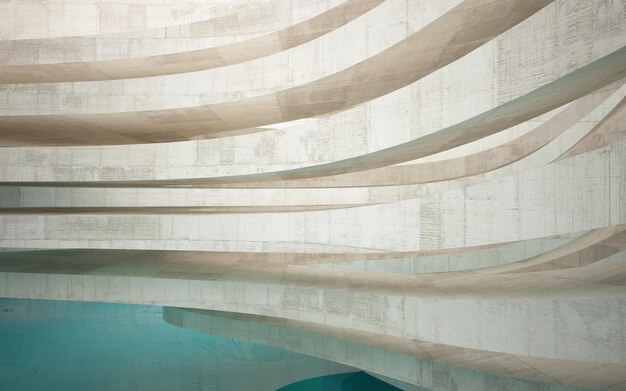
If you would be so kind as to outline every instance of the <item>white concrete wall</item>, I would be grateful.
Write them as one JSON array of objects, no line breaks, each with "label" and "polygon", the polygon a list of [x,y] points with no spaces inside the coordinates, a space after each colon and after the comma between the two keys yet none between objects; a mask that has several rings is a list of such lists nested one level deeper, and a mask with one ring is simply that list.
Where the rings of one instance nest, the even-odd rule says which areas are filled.
[{"label": "white concrete wall", "polygon": [[[435,183],[341,189],[191,189],[0,187],[0,207],[65,206],[202,206],[361,205],[354,208],[305,212],[189,215],[142,215],[0,214],[0,248],[92,248],[205,250],[253,252],[383,252],[454,248],[523,240],[531,241],[473,253],[338,265],[335,270],[307,269],[337,277],[367,269],[372,277],[387,278],[389,273],[440,272],[507,264],[551,249],[591,229],[626,223],[626,137],[562,161],[552,162],[587,135],[625,98],[624,86],[541,149],[509,165],[485,173]],[[267,127],[266,132],[180,143],[102,147],[44,148],[0,148],[0,180],[16,182],[180,178],[236,175],[309,166],[357,156],[421,137],[473,117],[519,97],[623,47],[626,42],[626,14],[623,0],[557,0],[525,21],[453,63],[408,86],[371,101],[337,113]],[[301,287],[297,270],[287,270],[280,282],[254,281],[254,274],[211,281],[182,279],[0,271],[0,296],[125,302],[189,307],[272,316],[470,349],[555,360],[570,360],[588,364],[626,365],[626,304],[620,284],[602,286],[600,293],[567,291],[560,296],[501,295],[496,291],[453,298],[383,292],[368,286],[353,290],[328,287],[323,280]],[[298,47],[245,63],[191,73],[111,81],[0,85],[0,116],[157,110],[231,101],[288,89],[346,69],[393,46],[458,4],[460,0],[430,1],[389,0],[342,27]],[[71,35],[116,34],[118,44],[150,33],[145,30],[228,15],[230,2],[140,2],[121,7],[116,2],[67,0],[40,3],[11,1],[0,4],[0,39],[61,37]],[[488,150],[527,133],[565,109],[559,108],[492,136],[418,160],[431,162]],[[265,0],[260,7],[286,7],[255,32],[304,17],[318,13],[339,2]],[[454,389],[452,381],[434,381],[423,385],[440,390]],[[604,263],[621,265],[622,252]],[[219,42],[223,37],[208,33],[206,42]],[[500,391],[501,382],[479,384]],[[242,38],[231,34],[225,40]]]}]

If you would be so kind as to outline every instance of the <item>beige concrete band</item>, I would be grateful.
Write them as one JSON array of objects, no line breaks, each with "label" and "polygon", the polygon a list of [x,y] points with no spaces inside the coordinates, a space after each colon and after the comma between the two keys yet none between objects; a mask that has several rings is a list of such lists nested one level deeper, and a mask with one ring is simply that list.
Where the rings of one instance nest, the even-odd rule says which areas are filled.
[{"label": "beige concrete band", "polygon": [[519,23],[550,3],[551,0],[466,0],[459,5],[403,41],[347,69],[313,82],[276,93],[243,100],[182,109],[104,114],[91,114],[59,116],[6,116],[0,118],[0,146],[41,145],[57,146],[66,145],[99,145],[168,142],[188,140],[230,130],[245,129],[319,115],[345,109],[381,96],[410,84],[452,62]]},{"label": "beige concrete band", "polygon": [[402,144],[375,152],[352,158],[315,166],[267,173],[210,178],[193,178],[170,180],[59,182],[2,182],[6,186],[96,187],[180,187],[209,186],[213,184],[220,184],[293,180],[330,176],[369,170],[413,160],[457,147],[498,132],[549,111],[602,88],[626,77],[626,47],[516,99],[463,122]]},{"label": "beige concrete band", "polygon": [[347,0],[340,5],[310,19],[264,35],[220,46],[204,48],[191,51],[142,57],[111,59],[107,60],[41,64],[0,65],[0,84],[17,83],[50,83],[124,79],[156,76],[197,71],[235,64],[270,55],[306,43],[348,23],[381,3],[383,0]]},{"label": "beige concrete band", "polygon": [[[603,386],[607,390],[621,390],[622,378],[619,374],[626,372],[626,366],[618,364],[605,364],[517,355],[472,349],[349,329],[302,321],[254,315],[169,307],[164,307],[163,317],[168,323],[193,330],[277,347],[339,362],[416,385],[430,388],[437,383],[436,373],[454,373],[456,378],[469,383],[479,381],[489,385],[490,376],[483,373],[467,373],[458,367],[490,374],[547,383],[554,383],[593,387]],[[575,377],[581,372],[596,373],[598,379],[608,375],[610,377],[600,382],[587,380],[581,381]],[[518,380],[508,379],[498,379],[512,387],[533,387]],[[552,390],[552,384],[541,384],[547,390]]]}]

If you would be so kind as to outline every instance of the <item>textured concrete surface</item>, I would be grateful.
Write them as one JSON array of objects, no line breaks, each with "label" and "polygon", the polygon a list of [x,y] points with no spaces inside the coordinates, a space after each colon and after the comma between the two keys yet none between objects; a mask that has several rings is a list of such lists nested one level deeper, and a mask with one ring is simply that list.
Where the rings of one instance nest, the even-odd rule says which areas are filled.
[{"label": "textured concrete surface", "polygon": [[[199,21],[209,18],[232,17],[248,8],[246,1],[219,0],[208,3],[201,1],[186,1],[182,3],[175,0],[142,0],[123,2],[112,0],[51,0],[44,2],[37,0],[9,0],[2,3],[2,21],[0,33],[5,40],[19,40],[90,35],[117,32],[132,32],[139,30],[158,28],[163,26],[182,25]],[[230,22],[227,18],[223,23]]]},{"label": "textured concrete surface", "polygon": [[[400,378],[404,380],[394,384],[403,390],[444,389],[462,389],[470,384],[477,389],[496,389],[519,390],[540,388],[546,390],[574,390],[574,388],[555,384],[539,384],[510,377],[500,376],[492,372],[503,373],[502,368],[493,369],[490,363],[494,357],[485,352],[473,352],[446,346],[429,346],[418,341],[408,341],[404,339],[393,340],[375,333],[347,333],[345,329],[328,327],[321,327],[305,322],[280,320],[275,318],[268,317],[166,307],[163,314],[165,320],[172,324],[185,328],[257,342],[272,346],[281,346],[291,350],[342,362],[350,362],[362,368],[367,368],[375,375],[381,376],[380,373],[393,374],[394,378],[382,375],[382,379],[393,384],[395,379]],[[520,363],[514,368],[517,374],[533,371],[532,367]],[[431,362],[416,358],[428,351],[437,360]],[[473,369],[468,369],[453,365],[463,363]],[[420,383],[422,387],[412,386],[408,381]],[[453,364],[445,363],[447,357]],[[468,364],[466,360],[473,360],[473,364]]]},{"label": "textured concrete surface", "polygon": [[408,390],[531,391],[589,389],[626,390],[626,130],[624,121],[626,89],[626,3],[620,0],[431,0],[223,1],[211,2],[56,0],[44,3],[11,1],[0,4],[0,181],[0,297],[113,302],[165,306],[164,318],[177,326],[289,349],[358,367]]},{"label": "textured concrete surface", "polygon": [[[165,305],[239,312],[313,323],[308,328],[323,336],[340,332],[344,340],[358,342],[411,356],[404,368],[415,368],[415,360],[431,359],[470,369],[537,381],[551,381],[577,386],[612,389],[625,380],[621,325],[602,330],[567,321],[573,314],[586,322],[598,316],[598,308],[621,312],[624,290],[624,262],[604,265],[589,264],[621,251],[626,245],[624,225],[592,231],[549,251],[512,264],[462,272],[413,275],[379,274],[360,272],[345,273],[289,264],[290,260],[279,253],[260,261],[253,253],[236,255],[227,253],[97,250],[64,250],[5,252],[0,255],[4,295],[10,297],[108,301]],[[397,372],[397,367],[377,367],[361,361],[362,368],[428,388],[428,377],[413,377]],[[553,327],[549,336],[547,328],[541,338],[534,337],[536,328]],[[407,341],[424,340],[411,350]],[[564,344],[544,344],[551,337]],[[560,315],[546,323],[554,310]],[[473,330],[473,336],[463,333],[464,328]],[[356,362],[337,358],[351,366]],[[256,327],[248,325],[246,329],[253,333]],[[371,359],[380,360],[382,355],[377,353]],[[333,358],[328,352],[321,357]]]},{"label": "textured concrete surface", "polygon": [[[466,0],[405,40],[351,67],[318,80],[265,95],[238,100],[219,101],[211,105],[168,110],[112,113],[107,115],[43,116],[5,116],[0,118],[0,143],[7,145],[102,145],[181,141],[208,136],[212,133],[243,129],[320,115],[345,109],[386,94],[411,83],[464,55],[522,21],[548,4],[549,0],[520,1],[516,0],[498,1]],[[24,126],[30,129],[27,133],[23,131]]]},{"label": "textured concrete surface", "polygon": [[[239,63],[270,55],[303,44],[339,27],[381,3],[381,0],[348,0],[334,8],[312,18],[263,35],[217,46],[201,47],[202,43],[195,42],[186,46],[200,46],[200,49],[153,55],[148,57],[130,56],[132,58],[117,58],[94,61],[86,61],[79,55],[74,57],[71,62],[40,64],[19,63],[0,66],[0,83],[64,82],[73,81],[108,80],[145,77],[197,71]],[[53,53],[57,47],[62,47],[61,54],[72,49],[66,40],[59,42],[32,42],[31,44],[38,47],[40,55],[36,60],[41,63],[41,53],[45,51],[47,45]],[[84,47],[98,47],[99,39],[93,39],[89,42],[73,42],[79,52],[88,50]],[[251,16],[238,17],[237,21],[242,24],[251,23],[250,19],[259,14],[257,9]],[[115,42],[114,45],[141,46],[142,42]],[[228,32],[215,31],[215,26],[202,26],[215,34],[228,34]],[[16,47],[5,44],[3,51],[13,53]],[[200,28],[197,23],[188,28],[192,32]],[[251,22],[263,25],[265,21],[256,19]],[[158,45],[167,47],[167,43],[159,41]],[[293,17],[282,17],[290,20],[297,19],[297,15]],[[24,59],[17,58],[14,63]],[[177,41],[178,47],[183,45]]]}]

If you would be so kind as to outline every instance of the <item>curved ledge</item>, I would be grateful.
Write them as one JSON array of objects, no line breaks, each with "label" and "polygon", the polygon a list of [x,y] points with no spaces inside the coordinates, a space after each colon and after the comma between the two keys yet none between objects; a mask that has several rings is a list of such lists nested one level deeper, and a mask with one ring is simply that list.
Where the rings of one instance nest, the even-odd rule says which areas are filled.
[{"label": "curved ledge", "polygon": [[[626,263],[590,266],[591,263],[626,249],[626,224],[594,230],[571,242],[547,253],[509,265],[460,272],[406,275],[350,271],[349,277],[343,270],[312,268],[298,265],[278,264],[262,264],[254,253],[249,253],[240,258],[218,253],[132,250],[49,250],[0,253],[0,264],[5,272],[71,274],[77,272],[99,275],[174,278],[220,281],[243,281],[264,284],[294,285],[303,288],[316,288],[321,287],[349,292],[362,292],[391,295],[453,299],[558,298],[570,297],[589,298],[615,297],[626,294],[626,276],[614,272],[626,268]],[[563,268],[572,269],[564,273]]]},{"label": "curved ledge", "polygon": [[[210,334],[226,336],[306,354],[352,366],[405,382],[430,389],[436,381],[434,371],[426,371],[426,367],[439,365],[438,372],[453,374],[456,381],[469,387],[479,379],[477,389],[482,389],[490,376],[482,372],[543,383],[565,384],[582,387],[597,387],[608,389],[612,385],[626,381],[626,365],[616,364],[604,364],[517,355],[472,349],[382,334],[303,321],[264,316],[168,307],[163,307],[163,319],[172,325]],[[530,384],[517,380],[518,387],[529,390],[551,390],[550,384]],[[586,372],[603,373],[603,381],[598,383],[593,376],[575,376]],[[512,378],[506,383],[517,383]],[[459,366],[469,371],[458,370]]]},{"label": "curved ledge", "polygon": [[[294,7],[282,7],[286,0],[268,0],[254,4],[239,0],[232,0],[227,3],[211,5],[216,8],[202,20],[150,28],[82,35],[19,39],[0,41],[0,51],[10,53],[11,49],[19,53],[29,55],[24,57],[7,56],[0,59],[0,65],[40,65],[60,63],[87,62],[101,60],[112,60],[133,57],[146,57],[152,55],[165,54],[163,48],[168,46],[132,48],[134,53],[139,50],[139,54],[122,57],[109,51],[92,51],[91,47],[101,42],[108,42],[118,40],[141,40],[145,39],[174,40],[190,40],[204,42],[202,38],[227,39],[227,44],[242,36],[252,37],[275,31],[311,18],[340,4],[346,0],[324,0],[319,11],[312,13],[307,5],[311,0],[296,0]],[[57,57],[41,60],[41,55],[62,47],[63,51],[54,54],[61,55],[65,60],[67,54],[67,61]],[[269,18],[278,20],[275,24],[265,19],[269,10],[280,10]],[[33,47],[39,49],[39,53],[32,53]],[[207,46],[203,45],[192,48],[200,49]],[[254,23],[245,23],[254,18]]]},{"label": "curved ledge", "polygon": [[399,145],[356,157],[319,165],[267,173],[209,178],[194,178],[159,180],[94,181],[50,182],[43,181],[27,182],[0,182],[0,186],[92,187],[209,187],[218,185],[254,182],[278,182],[288,180],[297,180],[338,175],[374,169],[413,160],[457,147],[498,132],[547,112],[620,80],[626,76],[626,47],[516,99],[463,122]]},{"label": "curved ledge", "polygon": [[[622,80],[579,99],[552,118],[522,136],[496,147],[465,156],[432,162],[385,167],[362,172],[327,177],[288,181],[252,182],[217,184],[195,184],[194,187],[218,188],[327,188],[395,186],[438,182],[469,177],[498,169],[523,159],[548,144],[599,106],[624,84],[626,80]],[[594,134],[606,132],[607,121],[603,120],[590,131]],[[609,123],[614,127],[619,120],[615,118]],[[612,139],[620,136],[616,133]],[[609,116],[614,116],[612,111]]]},{"label": "curved ledge", "polygon": [[[598,356],[586,350],[586,337],[593,339],[593,330],[584,329],[575,337],[585,339],[579,349],[574,346],[566,352],[551,352],[542,342],[544,338],[534,339],[534,345],[525,340],[534,333],[525,329],[522,335],[515,334],[530,317],[551,315],[559,319],[564,315],[554,308],[574,308],[583,319],[592,319],[597,313],[597,305],[605,305],[611,309],[619,308],[626,294],[626,262],[610,265],[595,265],[571,270],[574,274],[531,273],[518,275],[514,278],[503,276],[483,276],[462,287],[452,284],[434,285],[419,292],[400,290],[382,292],[372,280],[365,280],[357,273],[342,276],[354,289],[344,289],[321,278],[315,285],[303,284],[303,279],[287,271],[274,270],[271,281],[266,276],[259,280],[259,269],[242,268],[237,272],[215,268],[210,273],[203,264],[196,261],[194,271],[178,270],[175,262],[166,270],[158,251],[147,252],[140,257],[115,261],[104,257],[96,257],[87,249],[79,260],[44,254],[35,260],[32,253],[20,259],[13,256],[3,257],[0,263],[0,296],[10,297],[125,302],[238,312],[296,320],[304,318],[314,322],[349,328],[351,334],[363,331],[410,339],[426,340],[435,344],[462,346],[466,348],[520,355],[530,350],[533,356],[542,359],[563,359],[587,362],[599,366],[624,365],[623,357],[619,356],[619,346],[610,350],[610,357]],[[517,338],[491,339],[486,344],[454,341],[454,333],[477,328],[477,333],[502,332],[513,333]],[[572,330],[557,322],[560,328],[548,338],[569,338]],[[424,323],[444,328],[444,333],[432,335],[424,332]],[[480,331],[480,326],[488,326],[480,320],[488,313],[488,324],[497,324]],[[611,333],[611,340],[619,339],[623,332]],[[191,259],[181,259],[184,263],[193,264]],[[441,324],[443,310],[447,323]],[[420,285],[406,280],[405,285]],[[290,270],[302,276],[302,270]],[[463,296],[457,295],[461,289],[466,291]],[[519,311],[527,306],[533,311]]]},{"label": "curved ledge", "polygon": [[559,161],[596,149],[606,146],[626,136],[626,97],[606,116],[602,119],[601,123],[571,148],[554,161]]},{"label": "curved ledge", "polygon": [[351,260],[347,262],[335,262],[311,264],[310,267],[363,271],[377,273],[400,274],[418,274],[447,273],[479,269],[484,270],[488,268],[527,260],[532,257],[544,254],[576,239],[586,232],[551,236],[503,244],[491,248],[473,249],[468,248],[461,252],[436,254],[423,253],[417,256],[409,256],[402,258],[384,258],[361,260]]},{"label": "curved ledge", "polygon": [[100,249],[56,249],[52,250],[40,249],[7,249],[3,252],[23,253],[27,251],[35,251],[25,256],[40,255],[58,257],[80,258],[85,256],[85,252],[91,253],[94,258],[101,258],[116,261],[123,259],[146,257],[151,258],[158,254],[161,259],[174,261],[176,259],[187,259],[208,264],[212,261],[229,264],[262,265],[314,265],[331,262],[350,262],[366,260],[389,259],[403,259],[409,257],[414,257],[461,254],[467,252],[474,252],[492,249],[505,248],[510,245],[516,245],[522,241],[515,241],[477,246],[405,252],[336,253],[300,253],[244,252],[188,251],[152,250]]},{"label": "curved ledge", "polygon": [[80,215],[84,214],[93,215],[151,215],[184,214],[213,214],[268,213],[279,213],[313,211],[339,209],[352,208],[362,206],[358,204],[336,204],[332,205],[257,205],[249,206],[245,205],[239,206],[149,206],[142,207],[138,206],[126,207],[120,206],[92,207],[0,207],[0,215],[40,215],[61,214]]},{"label": "curved ledge", "polygon": [[[4,246],[19,247],[47,247],[59,242],[62,247],[82,247],[87,239],[91,246],[98,247],[210,250],[297,252],[380,251],[388,250],[413,251],[421,246],[427,248],[453,247],[533,238],[539,236],[586,230],[609,224],[621,215],[619,197],[610,197],[614,202],[598,202],[594,195],[600,178],[587,178],[572,174],[591,167],[606,167],[607,161],[618,168],[624,161],[622,151],[625,139],[614,147],[595,151],[572,160],[511,176],[489,174],[485,177],[452,183],[418,186],[419,194],[403,188],[375,188],[366,192],[375,195],[368,200],[385,202],[390,200],[376,194],[403,192],[400,196],[413,198],[406,201],[356,209],[301,214],[292,218],[285,215],[194,216],[193,222],[184,217],[145,217],[141,219],[128,216],[52,216],[42,219],[13,216],[4,219],[6,224]],[[34,206],[45,206],[42,201],[55,199],[60,205],[73,199],[87,206],[90,199],[109,204],[127,202],[167,204],[167,200],[187,199],[197,205],[235,202],[244,198],[241,204],[263,204],[267,202],[260,193],[269,193],[268,202],[278,202],[283,195],[275,191],[245,192],[245,197],[239,198],[238,191],[207,191],[208,196],[193,196],[204,191],[160,191],[98,190],[5,188],[5,202],[22,199]],[[333,229],[328,239],[301,230],[302,228],[339,219],[347,218],[348,223]],[[321,204],[365,202],[365,197],[342,196],[343,188],[326,193],[337,194],[336,199],[329,197],[319,200]],[[621,170],[601,171],[601,176],[610,179],[611,188],[619,190],[624,178]],[[457,229],[464,216],[482,216],[486,223],[474,218],[465,220],[473,239],[450,230]],[[521,219],[537,226],[538,230],[506,231],[506,227],[515,228],[514,219]],[[350,222],[358,222],[368,231],[361,241],[351,237],[355,227]],[[555,158],[574,141],[566,144],[540,152],[550,152],[546,163]],[[463,204],[453,203],[462,194],[472,195],[472,203]],[[595,117],[593,122],[580,124],[577,128],[587,131],[602,117]],[[517,186],[517,192],[506,192],[517,180],[523,180],[524,188]],[[36,220],[46,225],[37,231],[30,228]],[[104,228],[114,239],[103,238],[98,232]],[[302,193],[308,197],[316,192],[289,190],[290,194]],[[520,165],[537,166],[537,162],[521,161]],[[269,230],[265,228],[276,224],[285,229]],[[478,182],[463,190],[462,183]],[[430,193],[421,190],[429,187],[438,187]],[[505,205],[506,213],[494,213]],[[250,193],[258,197],[258,202],[251,201]],[[570,208],[570,199],[580,207]],[[531,197],[539,203],[523,202]],[[406,238],[406,242],[398,243],[395,238]],[[558,203],[556,199],[565,199],[567,204]],[[285,199],[298,200],[296,195]],[[450,217],[443,219],[443,210]],[[444,240],[434,240],[441,234]],[[223,199],[213,198],[219,193]],[[567,194],[576,195],[573,200]],[[234,231],[230,227],[242,227]]]},{"label": "curved ledge", "polygon": [[[568,345],[568,349],[555,351],[545,344],[546,338],[572,338],[571,329],[558,321],[571,309],[586,321],[593,321],[599,304],[617,312],[626,296],[626,262],[590,265],[565,270],[517,273],[452,275],[443,273],[427,276],[406,276],[356,272],[324,271],[295,265],[249,266],[245,260],[220,259],[218,254],[209,259],[204,253],[145,251],[60,250],[0,253],[0,296],[96,301],[117,301],[236,312],[293,319],[300,319],[358,330],[475,349],[548,358],[624,365],[624,359],[620,352],[623,331],[619,328],[596,348],[593,341],[594,329],[580,328],[581,343]],[[538,318],[555,323],[545,338],[531,338],[536,331],[525,326],[531,319]],[[511,333],[515,338],[487,338],[495,331]],[[476,330],[474,335],[460,339],[462,330]]]},{"label": "curved ledge", "polygon": [[538,255],[527,260],[507,265],[482,270],[481,272],[494,273],[520,273],[559,270],[583,267],[619,252],[626,248],[626,225],[618,225],[609,227],[591,230],[580,237],[562,246],[543,254]]},{"label": "curved ledge", "polygon": [[234,43],[184,52],[157,55],[142,57],[50,64],[0,65],[0,84],[17,83],[48,83],[109,80],[148,77],[198,71],[235,64],[270,55],[308,42],[350,22],[380,4],[384,0],[347,0],[340,5],[312,18],[280,30]]},{"label": "curved ledge", "polygon": [[[480,267],[469,267],[452,271],[430,271],[418,274],[427,279],[434,277],[443,279],[450,278],[466,277],[479,274],[501,274],[558,271],[560,275],[565,275],[570,272],[565,269],[575,269],[587,266],[619,253],[626,248],[626,225],[617,225],[603,228],[594,229],[552,248],[509,261],[501,261],[496,265],[487,265]],[[372,272],[356,265],[339,263],[327,264],[322,263],[314,266],[324,268],[336,268],[344,270],[360,270],[371,273]],[[494,249],[502,253],[507,253],[515,245],[522,245],[534,241],[531,239],[514,243]],[[378,271],[374,273],[393,274],[415,274],[411,273],[382,272]],[[381,258],[369,260],[373,262],[389,260]],[[574,275],[579,272],[573,271]],[[422,257],[416,257],[418,260]]]},{"label": "curved ledge", "polygon": [[319,115],[348,108],[386,94],[409,84],[459,58],[522,21],[553,1],[551,0],[465,0],[461,4],[406,39],[376,55],[347,69],[313,82],[272,94],[226,103],[180,109],[106,114],[54,116],[10,116],[0,118],[0,144],[17,146],[24,145],[99,145],[168,142],[190,140],[199,137],[207,137],[212,133],[283,122]]},{"label": "curved ledge", "polygon": [[[133,2],[139,7],[135,11],[140,14],[132,15],[130,10],[127,14],[119,14],[119,8],[111,7],[111,1],[103,0],[88,1],[64,0],[60,2],[51,1],[65,6],[60,9],[56,8],[50,9],[45,6],[48,1],[41,3],[45,7],[33,9],[27,1],[24,8],[20,7],[24,1],[3,1],[2,12],[6,15],[14,15],[18,18],[29,18],[29,23],[23,23],[18,27],[9,22],[6,26],[9,30],[0,27],[0,34],[5,39],[12,41],[20,41],[78,37],[115,34],[140,31],[153,30],[192,24],[214,17],[222,17],[231,13],[233,7],[239,7],[247,2],[241,0],[221,1],[210,2],[193,0],[182,2],[178,0],[144,1]],[[85,10],[88,16],[82,20],[66,24],[58,21],[58,16],[63,21],[64,17],[71,18],[78,18]],[[91,7],[77,9],[71,6],[80,3]],[[96,22],[95,16],[105,18],[105,23]],[[45,17],[41,10],[51,11]],[[68,11],[69,6],[74,9]]]},{"label": "curved ledge", "polygon": [[[57,189],[37,187],[31,181],[27,187],[3,187],[0,181],[0,193],[4,193],[4,203],[0,198],[0,207],[6,208],[69,207],[114,207],[139,208],[156,206],[179,205],[179,201],[165,201],[185,198],[188,207],[203,207],[207,206],[222,207],[243,206],[253,208],[257,206],[271,206],[279,207],[290,204],[284,200],[297,200],[300,206],[371,207],[390,205],[399,202],[434,196],[466,186],[485,184],[512,175],[524,175],[524,172],[542,172],[551,169],[548,164],[592,129],[608,111],[614,108],[622,93],[612,95],[609,101],[583,119],[574,127],[561,136],[556,142],[532,155],[512,164],[488,173],[460,179],[430,184],[402,185],[390,189],[378,187],[345,189],[339,188],[305,189],[292,189],[288,188],[277,190],[249,188],[242,192],[228,187],[217,189],[166,189],[153,190],[142,188],[123,189],[119,188],[106,189],[104,200],[98,188],[93,187]],[[57,194],[47,201],[41,194]],[[77,201],[68,202],[70,196]],[[594,156],[600,152],[594,152]]]}]

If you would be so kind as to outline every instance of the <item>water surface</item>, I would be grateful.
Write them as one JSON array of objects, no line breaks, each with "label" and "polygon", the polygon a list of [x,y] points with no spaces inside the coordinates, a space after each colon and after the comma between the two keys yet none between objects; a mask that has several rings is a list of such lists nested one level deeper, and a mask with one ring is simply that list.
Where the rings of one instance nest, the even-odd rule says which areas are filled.
[{"label": "water surface", "polygon": [[0,390],[13,391],[111,391],[208,390],[212,391],[273,390],[300,380],[340,372],[355,371],[349,367],[304,355],[246,342],[201,333],[172,326],[162,320],[161,307],[119,304],[15,299],[0,299]]}]

